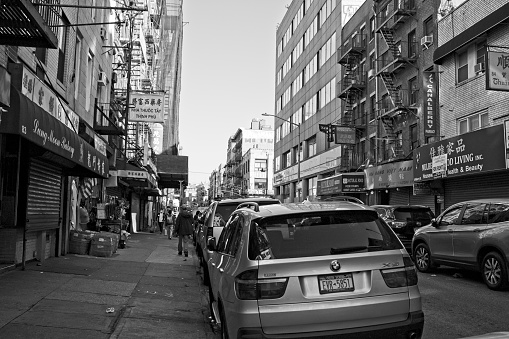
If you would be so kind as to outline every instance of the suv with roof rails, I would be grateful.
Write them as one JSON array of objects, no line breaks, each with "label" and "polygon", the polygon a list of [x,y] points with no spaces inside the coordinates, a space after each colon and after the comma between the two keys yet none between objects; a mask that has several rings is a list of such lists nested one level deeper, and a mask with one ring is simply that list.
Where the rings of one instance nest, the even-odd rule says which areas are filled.
[{"label": "suv with roof rails", "polygon": [[399,338],[421,338],[424,322],[417,273],[412,260],[393,230],[381,219],[376,211],[368,206],[344,201],[332,202],[309,202],[260,206],[252,202],[241,206],[232,213],[217,242],[214,237],[209,239],[208,248],[211,254],[207,264],[210,275],[209,296],[211,311],[221,330],[221,338],[308,338],[312,337]]},{"label": "suv with roof rails", "polygon": [[198,220],[198,224],[196,238],[196,251],[204,270],[204,282],[207,286],[209,279],[208,271],[205,264],[209,258],[209,253],[207,250],[207,243],[209,236],[218,239],[224,226],[231,214],[240,204],[248,202],[255,202],[260,205],[277,204],[281,204],[278,199],[262,197],[251,197],[249,198],[225,199],[213,201],[202,215],[201,220]]}]

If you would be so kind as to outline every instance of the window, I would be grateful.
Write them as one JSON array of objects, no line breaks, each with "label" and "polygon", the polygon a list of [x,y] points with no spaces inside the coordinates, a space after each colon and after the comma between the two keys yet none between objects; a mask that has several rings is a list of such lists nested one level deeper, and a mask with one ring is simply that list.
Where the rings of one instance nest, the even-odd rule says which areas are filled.
[{"label": "window", "polygon": [[308,139],[306,143],[307,145],[307,157],[309,158],[315,155],[317,150],[316,147],[316,136],[311,137],[313,138]]},{"label": "window", "polygon": [[430,16],[423,22],[423,32],[424,36],[433,36],[434,26],[433,18],[434,17]]},{"label": "window", "polygon": [[487,40],[483,39],[464,48],[458,51],[456,55],[457,82],[460,83],[470,78],[477,76],[477,74],[475,71],[475,65],[481,63],[485,63],[485,57],[487,49],[486,45],[486,41]]},{"label": "window", "polygon": [[92,89],[93,79],[94,59],[94,55],[89,51],[87,58],[87,62],[86,77],[87,75],[86,84],[85,94],[86,96],[85,108],[88,112],[91,106],[91,99]]},{"label": "window", "polygon": [[375,18],[374,16],[370,18],[370,39],[374,39],[375,37]]},{"label": "window", "polygon": [[376,98],[377,97],[374,96],[370,97],[370,106],[371,106],[369,119],[372,120],[374,120],[376,116],[375,112],[376,110]]},{"label": "window", "polygon": [[485,220],[483,219],[484,213],[486,206],[486,204],[469,204],[465,209],[461,223],[462,225],[479,224],[485,223]]},{"label": "window", "polygon": [[489,126],[489,118],[488,113],[484,111],[484,112],[477,113],[461,119],[458,122],[458,134],[462,134],[484,128]]},{"label": "window", "polygon": [[284,153],[282,158],[283,160],[283,168],[286,168],[290,166],[291,164],[291,155],[290,151]]},{"label": "window", "polygon": [[281,159],[278,155],[275,159],[275,171],[280,171],[281,169]]},{"label": "window", "polygon": [[78,96],[80,87],[79,85],[80,83],[81,61],[81,55],[82,47],[81,36],[78,31],[77,33],[75,49],[75,60],[74,64],[75,68],[74,73],[74,98],[78,100]]},{"label": "window", "polygon": [[457,59],[457,79],[458,83],[468,79],[468,54],[466,50],[465,52],[458,54]]},{"label": "window", "polygon": [[[68,26],[58,27],[58,60],[57,79],[64,85],[65,62],[67,44],[68,30]],[[63,13],[60,22],[61,25],[68,25],[69,23],[67,19]]]},{"label": "window", "polygon": [[410,150],[414,150],[419,147],[419,143],[418,132],[417,124],[415,124],[410,126]]},{"label": "window", "polygon": [[313,177],[308,179],[307,178],[308,184],[308,196],[316,196],[317,186],[317,177]]},{"label": "window", "polygon": [[419,88],[417,84],[417,78],[415,77],[411,79],[410,79],[408,84],[409,90],[409,104],[412,105],[416,105],[418,100],[418,96]]},{"label": "window", "polygon": [[416,36],[416,32],[417,31],[413,30],[408,34],[408,57],[411,58],[416,57],[417,55],[417,49]]},{"label": "window", "polygon": [[488,223],[494,223],[505,222],[509,221],[509,205],[501,204],[491,204],[489,209],[488,218]]},{"label": "window", "polygon": [[454,207],[449,210],[446,212],[444,214],[440,220],[439,222],[439,226],[444,226],[456,224],[460,224],[458,219],[463,208],[463,204],[458,206]]}]

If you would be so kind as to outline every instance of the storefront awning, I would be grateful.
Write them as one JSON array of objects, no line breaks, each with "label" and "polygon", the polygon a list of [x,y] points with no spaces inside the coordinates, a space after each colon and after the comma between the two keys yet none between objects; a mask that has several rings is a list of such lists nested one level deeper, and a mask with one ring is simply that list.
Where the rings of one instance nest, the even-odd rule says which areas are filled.
[{"label": "storefront awning", "polygon": [[67,160],[66,163],[75,166],[81,176],[107,178],[109,167],[107,157],[101,153],[81,138],[58,120],[15,89],[11,88],[11,96],[10,98],[11,106],[7,111],[2,114],[0,122],[0,133],[12,134],[16,134],[53,153]]},{"label": "storefront awning", "polygon": [[184,187],[188,184],[188,156],[180,156],[165,154],[164,153],[157,155],[157,167],[159,179],[159,187],[164,188],[175,188],[180,189],[181,182]]},{"label": "storefront awning", "polygon": [[[31,1],[27,0],[2,0],[0,3],[0,45],[28,46],[35,47],[41,47],[55,49],[58,47],[58,41],[56,35],[50,28],[44,19]],[[44,11],[48,13],[48,17],[54,20],[53,24],[57,23],[58,16],[53,14],[53,9],[46,7]]]},{"label": "storefront awning", "polygon": [[[444,58],[453,52],[472,41],[492,28],[509,18],[509,4],[506,4],[471,26],[442,45],[435,50],[433,56],[433,62],[436,64],[442,64]],[[454,11],[451,15],[456,15]],[[453,20],[458,18],[453,17]]]}]

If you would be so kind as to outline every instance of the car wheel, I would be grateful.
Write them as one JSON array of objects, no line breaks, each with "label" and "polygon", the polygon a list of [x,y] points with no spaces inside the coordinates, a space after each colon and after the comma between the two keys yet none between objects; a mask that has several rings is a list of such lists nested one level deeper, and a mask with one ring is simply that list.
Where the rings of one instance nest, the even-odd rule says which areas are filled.
[{"label": "car wheel", "polygon": [[221,331],[221,338],[224,339],[229,339],[228,330],[226,319],[223,308],[221,305],[220,309],[220,313]]},{"label": "car wheel", "polygon": [[491,252],[486,254],[482,262],[482,271],[483,279],[485,283],[490,289],[495,290],[502,290],[506,288],[508,283],[507,267],[502,257],[499,253],[495,252]]},{"label": "car wheel", "polygon": [[433,268],[432,260],[431,258],[431,254],[429,248],[426,244],[422,243],[417,245],[414,252],[414,258],[415,264],[418,270],[422,272],[430,272]]}]

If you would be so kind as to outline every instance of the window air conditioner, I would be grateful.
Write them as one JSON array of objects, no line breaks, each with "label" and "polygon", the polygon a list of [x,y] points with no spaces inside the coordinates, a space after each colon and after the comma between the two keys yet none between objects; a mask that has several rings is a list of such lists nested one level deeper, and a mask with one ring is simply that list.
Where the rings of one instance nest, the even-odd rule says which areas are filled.
[{"label": "window air conditioner", "polygon": [[370,69],[367,74],[368,76],[368,78],[373,78],[375,75],[375,71],[374,69]]},{"label": "window air conditioner", "polygon": [[476,74],[483,72],[484,72],[484,63],[479,63],[474,65],[474,70]]},{"label": "window air conditioner", "polygon": [[421,46],[425,46],[429,45],[433,43],[433,36],[429,35],[431,36],[423,36],[421,39]]},{"label": "window air conditioner", "polygon": [[99,86],[106,86],[107,84],[107,80],[106,73],[104,72],[99,72],[98,83]]}]

